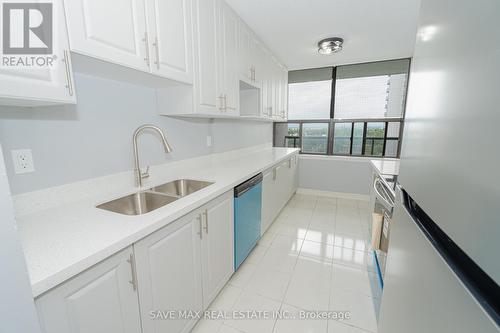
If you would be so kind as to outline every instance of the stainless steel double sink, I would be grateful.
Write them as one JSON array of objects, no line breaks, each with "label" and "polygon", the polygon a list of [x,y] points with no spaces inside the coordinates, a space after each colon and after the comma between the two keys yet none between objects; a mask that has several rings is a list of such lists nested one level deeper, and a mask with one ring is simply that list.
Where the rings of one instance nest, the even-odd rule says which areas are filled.
[{"label": "stainless steel double sink", "polygon": [[187,179],[179,179],[171,182],[154,187],[150,189],[122,197],[96,206],[97,208],[125,215],[141,215],[157,209],[204,188],[213,184],[212,182]]}]

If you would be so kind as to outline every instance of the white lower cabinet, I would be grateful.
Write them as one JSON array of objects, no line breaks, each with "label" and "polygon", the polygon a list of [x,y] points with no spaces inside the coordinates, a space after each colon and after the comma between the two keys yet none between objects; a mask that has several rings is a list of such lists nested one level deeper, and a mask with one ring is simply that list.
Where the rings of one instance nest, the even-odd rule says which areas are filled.
[{"label": "white lower cabinet", "polygon": [[200,311],[207,308],[211,302],[229,279],[233,272],[233,197],[231,191],[213,200],[204,206],[192,212],[166,227],[145,238],[134,245],[136,256],[143,333],[164,332],[180,333],[190,331],[196,322],[197,318],[187,319],[178,318],[165,320],[151,317],[159,311],[181,311],[185,310]]},{"label": "white lower cabinet", "polygon": [[149,333],[155,332],[186,333],[196,324],[197,318],[179,318],[180,311],[200,311],[206,309],[231,277],[234,265],[233,258],[233,192],[229,191],[134,244],[37,298],[36,302],[43,332],[48,333]]},{"label": "white lower cabinet", "polygon": [[295,155],[285,161],[264,172],[264,176],[262,186],[262,207],[261,230],[262,235],[267,230],[282,209],[297,189],[298,179],[298,156]]},{"label": "white lower cabinet", "polygon": [[181,218],[172,224],[154,233],[135,244],[134,249],[136,255],[137,273],[140,298],[143,333],[154,332],[189,332],[196,322],[194,319],[168,318],[155,318],[151,316],[162,311],[166,312],[170,311],[187,310],[198,311],[202,310],[201,275],[201,268],[199,232],[199,215],[193,212]]},{"label": "white lower cabinet", "polygon": [[132,246],[127,248],[41,296],[36,301],[42,332],[53,333],[141,333],[141,321],[139,311],[139,305],[136,280],[134,275]]},{"label": "white lower cabinet", "polygon": [[234,272],[234,229],[233,197],[232,191],[214,200],[202,209],[201,218],[202,226],[201,241],[201,246],[203,286],[203,303],[205,310],[226,283]]},{"label": "white lower cabinet", "polygon": [[261,224],[261,234],[265,233],[265,232],[269,227],[271,223],[274,219],[273,215],[274,209],[274,205],[275,191],[276,187],[274,184],[275,181],[274,176],[274,167],[264,172],[263,176],[262,189],[262,201]]}]

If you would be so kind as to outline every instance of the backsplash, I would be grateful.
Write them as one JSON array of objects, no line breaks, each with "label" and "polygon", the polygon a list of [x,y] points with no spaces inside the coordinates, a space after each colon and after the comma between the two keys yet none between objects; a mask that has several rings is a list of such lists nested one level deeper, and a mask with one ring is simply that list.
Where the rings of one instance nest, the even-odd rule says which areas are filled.
[{"label": "backsplash", "polygon": [[[139,139],[141,165],[152,165],[268,143],[272,141],[272,123],[231,120],[188,119],[172,118],[158,115],[156,107],[155,89],[90,76],[77,73],[75,79],[78,92],[78,100],[76,105],[29,108],[0,107],[0,142],[2,143],[11,190],[14,195],[131,170],[133,169],[132,135],[135,128],[145,123],[152,123],[162,128],[173,149],[172,153],[165,154],[158,139],[152,135],[144,134]],[[14,174],[10,149],[32,149],[36,172],[24,174]],[[207,136],[212,136],[212,146],[207,148]]]}]

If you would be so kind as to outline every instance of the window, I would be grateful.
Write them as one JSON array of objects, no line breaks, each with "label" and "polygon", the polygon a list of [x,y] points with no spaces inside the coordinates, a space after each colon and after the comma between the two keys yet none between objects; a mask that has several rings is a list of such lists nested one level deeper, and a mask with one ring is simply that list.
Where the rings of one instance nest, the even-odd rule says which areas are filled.
[{"label": "window", "polygon": [[287,133],[285,137],[285,147],[291,147],[295,148],[300,147],[300,124],[298,123],[288,123],[287,126]]},{"label": "window", "polygon": [[361,119],[402,118],[403,114],[406,91],[406,84],[409,64],[409,60],[400,60],[342,66],[337,67],[336,73],[335,94],[335,104],[334,109],[335,119]]},{"label": "window", "polygon": [[329,123],[302,123],[302,150],[304,153],[323,154],[327,154],[328,145],[328,141]]},{"label": "window", "polygon": [[390,157],[398,157],[401,144],[401,137],[404,121],[404,110],[409,64],[409,59],[403,59],[362,64],[294,71],[289,72],[289,123],[275,123],[275,142],[276,146],[301,147],[301,153],[314,154]]},{"label": "window", "polygon": [[332,68],[319,68],[317,69],[295,71],[289,72],[289,105],[288,116],[289,120],[308,120],[329,119],[331,110],[332,74]]},{"label": "window", "polygon": [[333,151],[335,154],[339,154],[346,155],[350,154],[351,140],[352,123],[334,123],[334,142]]}]

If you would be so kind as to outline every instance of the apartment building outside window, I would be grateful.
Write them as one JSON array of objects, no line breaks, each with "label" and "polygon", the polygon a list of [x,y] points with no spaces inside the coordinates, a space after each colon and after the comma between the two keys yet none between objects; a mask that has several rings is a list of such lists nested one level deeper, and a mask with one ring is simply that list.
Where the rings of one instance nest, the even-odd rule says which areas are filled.
[{"label": "apartment building outside window", "polygon": [[274,124],[274,146],[300,147],[303,154],[382,157],[399,157],[404,121],[404,112],[410,59],[395,60],[322,68],[293,71],[289,71],[289,113],[288,122]]}]

